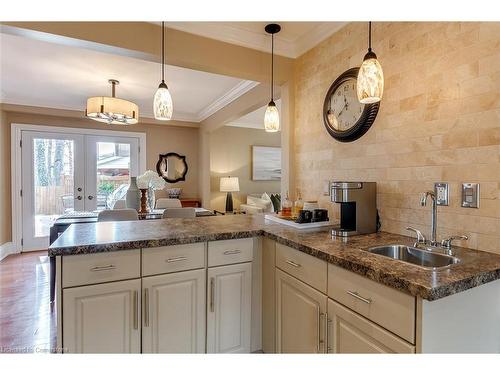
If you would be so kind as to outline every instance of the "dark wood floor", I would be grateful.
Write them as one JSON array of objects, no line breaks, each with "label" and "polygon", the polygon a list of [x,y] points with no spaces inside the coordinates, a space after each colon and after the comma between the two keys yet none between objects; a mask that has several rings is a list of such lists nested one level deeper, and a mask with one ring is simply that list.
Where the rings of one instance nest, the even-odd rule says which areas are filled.
[{"label": "dark wood floor", "polygon": [[56,333],[55,304],[49,305],[49,261],[46,250],[26,253],[11,255],[0,262],[0,353],[13,352],[51,352],[56,346]]}]

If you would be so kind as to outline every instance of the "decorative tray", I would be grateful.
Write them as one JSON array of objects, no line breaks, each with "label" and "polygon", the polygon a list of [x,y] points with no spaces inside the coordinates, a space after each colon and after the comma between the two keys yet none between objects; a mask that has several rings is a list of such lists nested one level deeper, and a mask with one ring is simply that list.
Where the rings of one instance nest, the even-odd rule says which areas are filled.
[{"label": "decorative tray", "polygon": [[296,223],[293,219],[289,217],[285,218],[274,214],[266,214],[265,217],[266,220],[272,221],[293,227],[297,229],[306,229],[322,227],[335,225],[336,224],[330,221],[326,221],[306,223]]}]

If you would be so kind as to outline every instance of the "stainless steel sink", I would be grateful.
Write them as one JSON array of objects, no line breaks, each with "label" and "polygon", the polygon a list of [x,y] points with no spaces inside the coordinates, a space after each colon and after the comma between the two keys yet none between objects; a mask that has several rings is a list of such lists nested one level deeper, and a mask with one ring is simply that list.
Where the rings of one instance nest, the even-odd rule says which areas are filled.
[{"label": "stainless steel sink", "polygon": [[376,254],[388,257],[397,260],[416,265],[422,267],[432,269],[436,269],[448,267],[455,264],[460,263],[460,259],[456,257],[438,253],[432,251],[424,250],[404,245],[397,244],[395,245],[384,245],[370,248],[366,251]]}]

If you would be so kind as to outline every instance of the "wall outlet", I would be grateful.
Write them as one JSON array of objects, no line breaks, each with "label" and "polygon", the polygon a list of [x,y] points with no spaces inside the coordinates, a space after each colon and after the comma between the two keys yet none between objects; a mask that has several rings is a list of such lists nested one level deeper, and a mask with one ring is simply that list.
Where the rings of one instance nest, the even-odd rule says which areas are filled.
[{"label": "wall outlet", "polygon": [[462,183],[462,201],[461,206],[467,208],[479,208],[479,196],[480,198],[479,189],[479,183]]},{"label": "wall outlet", "polygon": [[436,197],[436,204],[439,205],[444,206],[448,206],[449,204],[449,190],[448,183],[444,183],[440,182],[434,184],[434,188]]}]

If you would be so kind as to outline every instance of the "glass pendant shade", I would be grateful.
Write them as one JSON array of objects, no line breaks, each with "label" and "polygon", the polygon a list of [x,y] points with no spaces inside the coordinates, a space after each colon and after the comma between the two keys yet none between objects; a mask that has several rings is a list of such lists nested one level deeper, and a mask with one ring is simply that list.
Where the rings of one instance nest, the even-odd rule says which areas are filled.
[{"label": "glass pendant shade", "polygon": [[279,113],[274,101],[271,101],[268,105],[268,106],[265,113],[264,120],[264,125],[265,131],[270,132],[278,132],[280,128],[279,117]]},{"label": "glass pendant shade", "polygon": [[384,80],[382,68],[376,57],[371,57],[364,60],[359,70],[357,82],[357,93],[359,101],[364,104],[376,103],[382,99],[384,87]]},{"label": "glass pendant shade", "polygon": [[172,118],[173,110],[173,104],[171,95],[166,84],[162,81],[157,90],[154,96],[153,108],[154,110],[154,116],[156,120],[168,121]]}]

